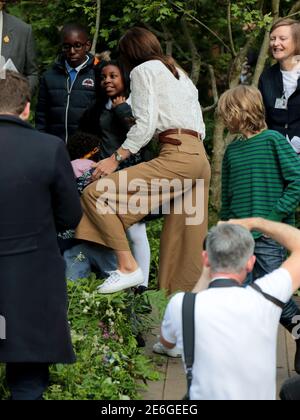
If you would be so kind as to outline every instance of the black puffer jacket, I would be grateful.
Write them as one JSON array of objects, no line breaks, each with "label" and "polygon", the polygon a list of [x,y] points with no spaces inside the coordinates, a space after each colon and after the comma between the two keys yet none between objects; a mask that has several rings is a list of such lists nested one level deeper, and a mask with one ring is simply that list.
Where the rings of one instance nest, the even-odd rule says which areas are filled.
[{"label": "black puffer jacket", "polygon": [[289,99],[287,109],[276,109],[275,107],[276,99],[283,97],[284,93],[283,79],[279,64],[277,64],[264,71],[259,82],[259,88],[263,96],[264,103],[266,110],[266,118],[269,129],[275,130],[286,136],[287,134],[291,140],[295,136],[300,136],[300,81],[299,79],[297,89]]},{"label": "black puffer jacket", "polygon": [[96,64],[93,56],[89,54],[89,59],[85,66],[79,72],[72,86],[69,75],[65,66],[65,61],[63,57],[59,57],[57,61],[52,68],[45,72],[41,80],[36,111],[36,128],[41,131],[58,136],[67,142],[69,136],[75,132],[78,126],[81,117],[85,111],[93,102],[96,98],[96,92],[100,86],[100,73],[102,65]]}]

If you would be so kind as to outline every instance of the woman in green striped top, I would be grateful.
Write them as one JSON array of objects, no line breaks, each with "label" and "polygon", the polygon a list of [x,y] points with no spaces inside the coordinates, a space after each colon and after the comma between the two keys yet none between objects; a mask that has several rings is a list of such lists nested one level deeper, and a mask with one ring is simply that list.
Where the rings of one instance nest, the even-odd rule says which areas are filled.
[{"label": "woman in green striped top", "polygon": [[[222,179],[222,202],[221,219],[224,220],[253,217],[261,217],[274,221],[283,222],[291,225],[295,225],[295,212],[300,201],[300,159],[282,134],[268,129],[265,120],[265,112],[262,97],[258,89],[248,86],[239,86],[224,93],[219,101],[219,112],[226,126],[231,133],[243,135],[231,143],[226,150],[223,162]],[[256,262],[253,273],[248,275],[248,284],[279,268],[286,258],[286,251],[279,244],[255,231],[254,233]],[[295,325],[292,318],[300,314],[299,310],[295,303],[291,300],[282,312],[281,322],[291,333]],[[297,340],[297,350],[295,364],[296,371],[300,374],[300,340]]]}]

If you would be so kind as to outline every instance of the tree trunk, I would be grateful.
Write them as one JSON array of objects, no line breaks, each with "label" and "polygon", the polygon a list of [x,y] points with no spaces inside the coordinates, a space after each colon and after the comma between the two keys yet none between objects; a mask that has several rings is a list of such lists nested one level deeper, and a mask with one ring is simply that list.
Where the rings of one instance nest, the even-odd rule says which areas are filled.
[{"label": "tree trunk", "polygon": [[297,1],[292,7],[290,13],[288,14],[293,14],[299,12],[300,8],[300,1]]},{"label": "tree trunk", "polygon": [[92,44],[91,50],[91,54],[95,55],[96,51],[97,44],[99,33],[100,26],[101,8],[101,0],[97,0],[97,5],[96,18],[95,31]]},{"label": "tree trunk", "polygon": [[[221,204],[221,182],[222,162],[226,146],[232,140],[232,136],[229,133],[224,140],[224,125],[217,115],[215,122],[215,127],[213,139],[213,152],[211,165],[212,165],[211,199],[211,205],[214,212],[219,212]],[[229,79],[229,84],[230,88],[236,87],[240,82],[240,77],[242,65],[245,60],[250,49],[255,39],[254,35],[250,35],[244,47],[240,51],[234,61],[233,67],[232,67]],[[265,35],[264,41],[262,45],[253,80],[253,84],[257,86],[260,75],[262,72],[266,61],[269,44],[269,28]],[[279,17],[280,0],[272,0],[272,14],[274,18],[273,21]]]},{"label": "tree trunk", "polygon": [[[214,213],[218,213],[220,211],[221,203],[221,183],[222,163],[225,150],[228,143],[233,137],[229,135],[224,140],[224,125],[219,116],[216,115],[213,139],[213,148],[211,165],[212,169],[211,194],[210,202]],[[230,88],[233,88],[239,85],[240,81],[240,76],[243,62],[244,62],[251,47],[255,39],[253,35],[247,41],[245,46],[240,51],[235,59],[230,73],[229,84]]]},{"label": "tree trunk", "polygon": [[201,58],[196,47],[190,32],[190,30],[187,22],[186,19],[182,18],[181,21],[182,26],[185,37],[187,40],[191,54],[192,60],[192,68],[191,72],[190,77],[194,84],[197,85],[200,77],[201,63]]},{"label": "tree trunk", "polygon": [[215,115],[215,123],[213,139],[213,147],[211,165],[212,174],[211,185],[211,196],[210,201],[212,209],[214,214],[219,213],[220,209],[221,199],[221,181],[222,163],[224,155],[225,150],[224,133],[225,128],[223,122],[216,112]]},{"label": "tree trunk", "polygon": [[239,85],[240,83],[240,78],[243,64],[247,58],[247,56],[255,40],[255,36],[251,35],[250,35],[246,42],[245,46],[242,48],[236,57],[234,61],[230,72],[229,81],[229,88],[233,88]]},{"label": "tree trunk", "polygon": [[[266,31],[263,43],[261,47],[260,53],[258,59],[254,75],[252,83],[253,86],[258,86],[259,79],[264,69],[266,61],[267,61],[269,48],[270,29],[269,27]],[[275,21],[279,16],[280,0],[273,0],[272,3],[273,24]]]},{"label": "tree trunk", "polygon": [[269,41],[270,33],[268,29],[265,34],[264,40],[262,45],[255,70],[254,77],[253,75],[252,85],[257,87],[258,85],[259,79],[263,71],[268,57],[269,45]]},{"label": "tree trunk", "polygon": [[167,24],[162,23],[163,35],[164,41],[165,39],[166,49],[166,54],[170,56],[174,55],[173,54],[173,38],[169,30],[166,25]]}]

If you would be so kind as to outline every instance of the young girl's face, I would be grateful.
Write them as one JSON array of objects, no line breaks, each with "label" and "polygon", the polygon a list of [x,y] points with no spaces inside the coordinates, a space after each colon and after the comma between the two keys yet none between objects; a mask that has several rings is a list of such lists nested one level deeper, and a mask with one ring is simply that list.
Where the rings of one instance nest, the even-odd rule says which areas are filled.
[{"label": "young girl's face", "polygon": [[123,95],[124,95],[124,92],[125,88],[122,76],[120,70],[117,66],[113,65],[107,65],[102,69],[101,76],[101,86],[102,88],[106,93],[108,97],[113,98]]}]

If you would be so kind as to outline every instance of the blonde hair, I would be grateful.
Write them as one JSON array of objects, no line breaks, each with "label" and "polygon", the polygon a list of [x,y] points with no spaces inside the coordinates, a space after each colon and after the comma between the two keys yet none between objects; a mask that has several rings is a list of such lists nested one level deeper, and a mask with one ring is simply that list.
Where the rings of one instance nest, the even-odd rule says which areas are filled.
[{"label": "blonde hair", "polygon": [[300,55],[300,22],[296,20],[288,18],[284,19],[280,19],[275,22],[272,27],[270,31],[270,37],[274,31],[280,27],[287,26],[291,27],[292,35],[295,46],[295,55]]},{"label": "blonde hair", "polygon": [[268,128],[265,119],[265,110],[261,93],[258,89],[252,86],[239,85],[238,87],[226,91],[221,97],[218,106],[218,112],[224,123],[231,133],[235,134],[239,133],[243,134],[247,132],[254,134]]},{"label": "blonde hair", "polygon": [[104,60],[102,61],[107,61],[107,62],[111,61],[111,51],[107,50],[100,52],[95,54],[95,57],[101,61]]}]

